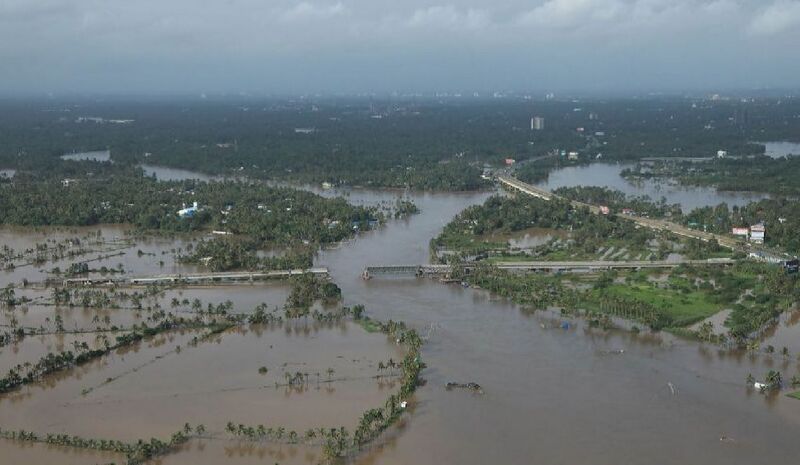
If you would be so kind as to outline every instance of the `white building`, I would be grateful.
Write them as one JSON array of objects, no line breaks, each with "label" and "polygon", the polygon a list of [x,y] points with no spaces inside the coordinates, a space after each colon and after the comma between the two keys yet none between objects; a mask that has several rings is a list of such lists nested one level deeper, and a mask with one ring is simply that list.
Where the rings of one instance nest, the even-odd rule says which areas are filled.
[{"label": "white building", "polygon": [[765,226],[762,224],[758,224],[750,227],[750,241],[754,243],[760,243],[758,244],[764,243],[765,239]]},{"label": "white building", "polygon": [[178,216],[182,218],[190,218],[194,216],[198,210],[198,203],[194,202],[192,206],[187,208],[187,207],[182,208],[182,209],[177,212]]},{"label": "white building", "polygon": [[531,130],[543,130],[545,125],[545,121],[543,117],[536,116],[531,118]]}]

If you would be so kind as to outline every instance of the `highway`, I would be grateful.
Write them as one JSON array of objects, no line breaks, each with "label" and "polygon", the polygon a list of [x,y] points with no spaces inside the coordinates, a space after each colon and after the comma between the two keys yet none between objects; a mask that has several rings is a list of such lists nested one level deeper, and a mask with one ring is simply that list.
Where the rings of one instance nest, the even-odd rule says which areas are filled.
[{"label": "highway", "polygon": [[[644,227],[662,231],[668,231],[681,236],[701,240],[707,242],[715,239],[721,246],[732,249],[739,249],[742,244],[735,239],[722,235],[710,233],[689,228],[666,220],[645,218],[639,216],[610,213],[609,215],[632,221]],[[529,195],[546,200],[559,199],[566,200],[576,207],[584,207],[596,214],[602,214],[600,207],[598,206],[563,198],[551,192],[521,181],[511,176],[501,175],[496,177],[501,184]]]}]

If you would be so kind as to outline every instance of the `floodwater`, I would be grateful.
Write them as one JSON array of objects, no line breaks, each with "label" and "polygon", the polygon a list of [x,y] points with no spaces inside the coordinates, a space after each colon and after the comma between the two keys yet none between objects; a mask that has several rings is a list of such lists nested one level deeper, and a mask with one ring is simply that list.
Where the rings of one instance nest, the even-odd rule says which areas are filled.
[{"label": "floodwater", "polygon": [[[374,279],[366,282],[357,277],[358,267],[367,264],[427,262],[427,240],[438,233],[443,218],[450,218],[467,205],[482,201],[484,194],[470,195],[420,195],[413,198],[423,211],[406,222],[396,223],[321,255],[317,264],[328,266],[342,288],[346,303],[364,303],[373,316],[410,321],[431,338],[424,348],[426,386],[417,391],[414,411],[401,431],[390,434],[386,444],[359,458],[358,463],[404,464],[569,463],[617,464],[649,462],[663,464],[708,463],[712,464],[793,463],[800,446],[794,439],[800,428],[800,402],[781,395],[768,397],[747,390],[744,381],[749,372],[761,380],[773,364],[765,357],[724,354],[713,347],[667,337],[589,329],[578,319],[567,330],[553,329],[551,314],[523,312],[516,306],[482,292],[423,279]],[[486,392],[483,396],[443,389],[446,382],[478,382]],[[796,371],[795,362],[784,371],[786,377]]]},{"label": "floodwater", "polygon": [[[365,265],[428,263],[430,241],[452,217],[469,205],[483,202],[491,192],[460,194],[381,192],[354,189],[346,194],[353,203],[376,205],[392,202],[399,196],[411,197],[422,212],[319,253],[315,265],[326,266],[343,291],[344,305],[364,304],[370,317],[407,321],[428,339],[423,349],[425,385],[419,388],[400,424],[386,432],[372,448],[352,461],[359,464],[569,464],[702,463],[709,464],[794,463],[800,451],[800,402],[780,394],[767,396],[747,389],[744,382],[749,372],[761,381],[769,369],[780,369],[786,380],[798,372],[796,342],[790,358],[723,351],[715,347],[659,334],[593,330],[580,319],[567,319],[549,311],[530,311],[481,291],[419,278],[360,279],[360,272]],[[352,424],[365,407],[379,405],[396,387],[372,379],[377,361],[386,359],[398,349],[379,334],[366,334],[352,324],[319,326],[310,321],[294,325],[230,332],[189,348],[190,334],[173,334],[121,354],[115,354],[60,376],[55,383],[28,387],[0,401],[0,427],[129,438],[166,436],[185,422],[206,424],[210,433],[218,433],[226,421],[304,428],[317,423]],[[178,452],[153,461],[158,465],[282,463],[318,463],[318,451],[311,447],[238,442],[218,437],[192,441]],[[181,296],[233,301],[236,308],[250,309],[257,300],[258,287],[222,286],[211,291],[183,289]],[[782,341],[800,341],[800,326],[789,316],[761,344],[785,345]],[[300,392],[273,385],[286,372],[310,372],[309,388]],[[486,394],[444,389],[448,381],[480,383]],[[330,367],[345,379],[316,387],[316,372]],[[71,463],[67,456],[60,462],[43,452],[30,457],[30,463]],[[148,258],[129,254],[123,260],[143,261]],[[266,286],[264,296],[276,293],[284,292]],[[0,442],[0,454],[15,453]],[[260,365],[269,368],[266,376],[258,373]]]},{"label": "floodwater", "polygon": [[[210,434],[223,434],[227,421],[249,425],[281,426],[301,433],[310,428],[353,427],[365,408],[382,406],[387,397],[400,386],[391,376],[376,380],[378,362],[402,359],[404,353],[381,333],[367,333],[353,323],[319,324],[309,321],[265,327],[253,326],[219,335],[193,346],[189,342],[198,332],[184,332],[159,336],[134,350],[123,351],[73,371],[45,390],[39,385],[25,387],[0,400],[0,415],[4,423],[28,430],[77,434],[84,437],[105,438],[133,441],[145,437],[168,437],[185,423],[205,425]],[[307,383],[300,386],[285,386],[284,373],[308,373]],[[269,369],[265,375],[259,372],[260,366]],[[80,416],[93,421],[75,422]]]},{"label": "floodwater", "polygon": [[778,158],[788,156],[800,155],[800,143],[781,141],[775,141],[771,142],[762,142],[766,147],[765,154],[773,158]]},{"label": "floodwater", "polygon": [[72,153],[62,155],[61,159],[65,160],[78,161],[95,161],[102,162],[111,161],[111,154],[110,150],[100,150],[96,151],[92,151]]},{"label": "floodwater", "polygon": [[146,176],[154,176],[157,180],[164,181],[178,181],[189,180],[210,181],[216,178],[215,177],[194,171],[147,164],[143,164],[139,166],[144,170]]},{"label": "floodwater", "polygon": [[34,444],[27,442],[0,439],[0,463],[6,465],[38,465],[42,464],[77,465],[104,464],[114,463],[121,464],[125,463],[125,456],[121,454],[83,449],[42,444]]},{"label": "floodwater", "polygon": [[0,178],[12,178],[16,175],[16,170],[14,169],[0,169]]},{"label": "floodwater", "polygon": [[646,195],[655,201],[664,198],[668,204],[679,204],[684,212],[688,212],[696,208],[726,203],[730,206],[736,205],[741,206],[753,201],[768,198],[767,194],[740,192],[719,191],[711,187],[683,186],[671,181],[655,180],[646,180],[634,182],[629,181],[620,176],[620,172],[626,168],[632,168],[633,164],[617,164],[597,163],[591,165],[561,168],[551,172],[547,180],[537,183],[538,187],[551,190],[561,187],[586,186],[602,186],[618,190],[626,194],[639,196]]}]

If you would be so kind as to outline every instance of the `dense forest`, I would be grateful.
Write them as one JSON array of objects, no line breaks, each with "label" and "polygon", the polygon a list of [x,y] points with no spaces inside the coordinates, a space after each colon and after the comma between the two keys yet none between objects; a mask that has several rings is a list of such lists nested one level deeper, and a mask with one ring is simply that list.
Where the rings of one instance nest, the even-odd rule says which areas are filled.
[{"label": "dense forest", "polygon": [[715,244],[669,237],[649,229],[637,227],[635,223],[619,217],[593,214],[587,207],[576,208],[569,201],[556,199],[549,201],[527,196],[493,196],[481,205],[469,207],[455,217],[431,243],[432,248],[438,250],[448,250],[467,255],[474,255],[509,248],[506,242],[499,243],[496,238],[523,231],[530,228],[544,228],[568,232],[569,240],[560,242],[557,249],[550,245],[541,246],[541,254],[537,255],[540,259],[597,259],[599,252],[613,247],[620,251],[623,247],[628,251],[626,255],[663,259],[678,246],[688,258],[707,258],[721,253],[719,246]]},{"label": "dense forest", "polygon": [[638,165],[621,173],[628,178],[674,178],[687,185],[713,186],[724,191],[747,191],[796,196],[800,191],[800,157],[787,157],[773,158],[766,156],[757,156],[753,157],[713,159],[702,163],[678,162],[660,162],[653,165]]},{"label": "dense forest", "polygon": [[628,209],[633,214],[650,217],[681,216],[680,204],[667,204],[663,198],[656,201],[647,196],[635,196],[627,195],[623,192],[605,187],[589,186],[576,186],[574,187],[563,187],[556,189],[554,193],[563,197],[588,204],[608,206],[612,212],[618,213]]},{"label": "dense forest", "polygon": [[[63,225],[80,226],[100,224],[130,224],[144,230],[166,232],[180,232],[217,230],[246,239],[251,247],[286,246],[332,243],[350,236],[355,230],[368,229],[383,219],[383,215],[373,209],[351,206],[343,198],[327,199],[308,192],[287,188],[272,187],[260,182],[232,181],[217,182],[179,181],[164,182],[145,176],[141,169],[109,163],[83,162],[62,162],[64,174],[42,175],[19,173],[13,181],[0,185],[0,223],[29,226]],[[193,215],[181,217],[177,211],[196,202],[199,206]]]},{"label": "dense forest", "polygon": [[711,232],[727,234],[731,232],[731,227],[747,227],[754,224],[763,223],[766,227],[766,244],[773,246],[779,246],[792,255],[796,255],[800,250],[800,203],[792,199],[781,198],[777,199],[766,199],[740,207],[723,204],[713,207],[698,208],[687,214],[683,220],[688,224],[694,224]]},{"label": "dense forest", "polygon": [[[632,160],[648,156],[708,156],[725,149],[732,155],[763,154],[764,146],[750,141],[797,139],[800,132],[800,99],[712,100],[677,98],[536,101],[521,99],[340,98],[250,99],[232,97],[225,99],[193,99],[153,100],[141,99],[0,101],[0,167],[32,172],[46,169],[64,153],[109,149],[115,162],[129,164],[146,163],[197,170],[208,174],[245,175],[251,178],[368,186],[458,190],[479,188],[485,184],[479,177],[484,165],[501,166],[507,157],[521,161],[559,151],[578,151],[580,164],[595,160]],[[530,118],[535,115],[545,118],[544,130],[531,131]],[[540,165],[532,176],[547,175]],[[562,162],[553,160],[543,166],[552,168]]]}]

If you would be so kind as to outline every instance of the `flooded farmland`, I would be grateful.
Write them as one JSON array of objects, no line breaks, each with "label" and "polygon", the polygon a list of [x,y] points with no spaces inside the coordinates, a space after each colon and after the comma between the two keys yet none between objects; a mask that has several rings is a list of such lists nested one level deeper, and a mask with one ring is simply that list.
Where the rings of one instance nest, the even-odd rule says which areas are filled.
[{"label": "flooded farmland", "polygon": [[[407,414],[352,462],[360,464],[476,464],[642,463],[657,455],[664,464],[794,463],[800,447],[794,439],[800,429],[800,402],[781,395],[762,395],[745,387],[747,373],[758,376],[775,367],[796,371],[800,324],[791,316],[766,335],[761,344],[792,345],[792,358],[733,352],[663,334],[605,331],[549,311],[533,312],[481,291],[419,278],[360,279],[365,265],[428,263],[430,241],[456,213],[487,198],[492,193],[448,194],[381,192],[355,189],[347,192],[349,202],[373,205],[392,202],[400,195],[410,197],[422,212],[318,253],[314,265],[327,267],[342,291],[344,306],[365,305],[369,316],[382,320],[406,321],[424,336],[425,384],[416,391]],[[226,422],[283,425],[288,429],[354,425],[364,408],[379,406],[398,387],[390,373],[376,380],[378,362],[403,357],[398,347],[381,334],[369,333],[349,322],[325,323],[301,320],[271,325],[250,325],[229,330],[191,345],[197,331],[171,331],[0,397],[0,427],[128,440],[168,436],[185,423],[205,425],[208,437],[190,440],[176,451],[151,462],[158,465],[287,463],[310,464],[321,461],[319,447],[233,440],[224,434]],[[234,311],[247,313],[260,303],[280,308],[289,292],[284,284],[273,282],[248,285],[169,289],[141,300],[143,310],[123,308],[61,309],[39,303],[14,311],[18,323],[50,328],[58,310],[66,327],[92,327],[105,319],[126,328],[147,320],[149,306],[172,311],[172,299],[218,304],[231,300]],[[96,261],[112,268],[121,262],[127,275],[193,271],[176,261],[171,249],[186,248],[186,238],[137,239],[123,246],[124,255]],[[0,441],[1,463],[120,463],[111,455]],[[3,371],[21,360],[92,337],[50,335],[2,348]],[[16,249],[31,247],[50,234],[5,230],[1,241]],[[23,266],[0,273],[3,284],[44,279],[41,267]],[[484,395],[444,388],[446,382],[477,382],[484,388]],[[286,386],[285,373],[299,373],[309,379],[300,386]],[[127,237],[119,228],[102,228],[102,238]],[[32,289],[19,292],[32,298],[50,291]],[[43,267],[65,266],[72,260],[59,258]],[[11,312],[3,310],[3,324],[10,325]]]}]

